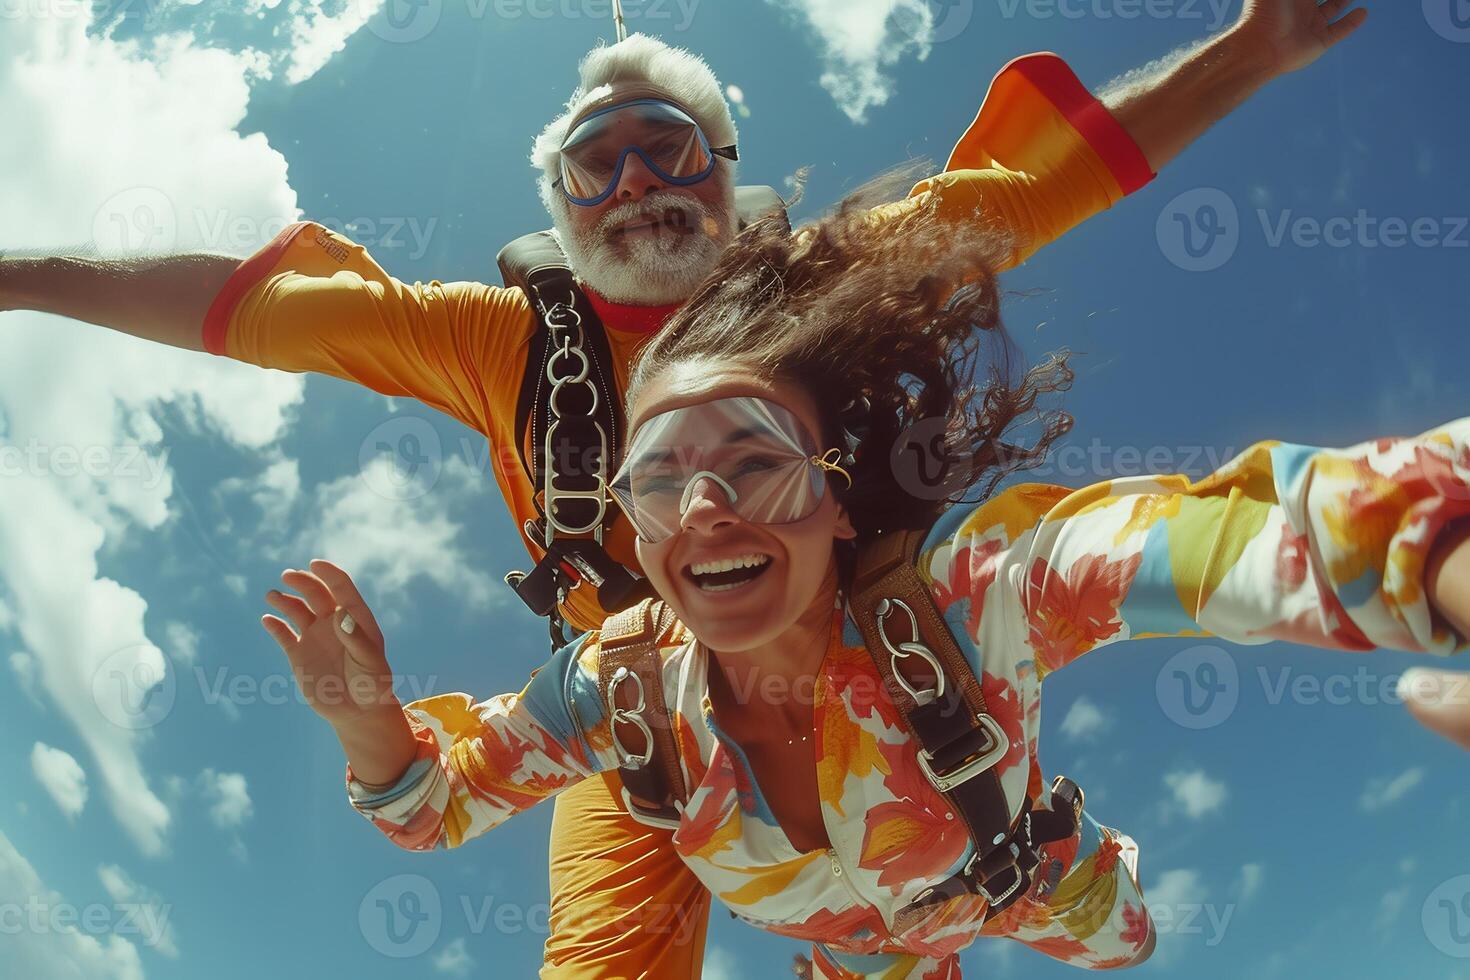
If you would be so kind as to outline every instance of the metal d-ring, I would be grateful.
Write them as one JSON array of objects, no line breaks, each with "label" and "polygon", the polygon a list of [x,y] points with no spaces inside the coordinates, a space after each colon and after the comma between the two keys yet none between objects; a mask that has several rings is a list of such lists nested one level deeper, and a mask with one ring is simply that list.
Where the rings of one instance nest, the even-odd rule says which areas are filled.
[{"label": "metal d-ring", "polygon": [[[620,761],[620,768],[641,769],[652,760],[654,742],[652,730],[642,716],[647,704],[641,676],[624,667],[618,667],[607,686],[607,702],[613,708],[609,730]],[[636,726],[645,739],[645,750],[636,753],[628,750],[618,733],[617,726],[620,722]],[[635,685],[637,692],[637,701],[634,707],[627,709],[617,707],[616,692],[618,686],[631,679]]]},{"label": "metal d-ring", "polygon": [[[946,680],[944,670],[931,650],[918,640],[920,636],[916,615],[902,599],[882,598],[876,606],[877,627],[880,639],[890,654],[890,666],[895,679],[905,692],[919,705],[926,705],[944,696]],[[898,661],[914,654],[928,663],[933,670],[936,678],[936,687],[931,690],[917,690],[910,684],[898,667]],[[905,613],[909,621],[912,640],[895,645],[887,634],[885,621],[896,606]]]}]

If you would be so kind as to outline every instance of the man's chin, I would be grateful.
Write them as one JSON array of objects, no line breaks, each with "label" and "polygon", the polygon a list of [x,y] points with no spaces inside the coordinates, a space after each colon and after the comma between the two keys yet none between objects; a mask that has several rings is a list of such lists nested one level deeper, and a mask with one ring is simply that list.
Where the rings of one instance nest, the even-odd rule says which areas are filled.
[{"label": "man's chin", "polygon": [[708,242],[694,241],[685,245],[690,254],[679,254],[658,249],[647,255],[650,250],[636,245],[626,249],[615,246],[604,246],[591,251],[579,261],[573,256],[573,270],[582,282],[603,297],[614,302],[646,306],[662,306],[686,301],[713,270],[718,261],[719,251]]}]

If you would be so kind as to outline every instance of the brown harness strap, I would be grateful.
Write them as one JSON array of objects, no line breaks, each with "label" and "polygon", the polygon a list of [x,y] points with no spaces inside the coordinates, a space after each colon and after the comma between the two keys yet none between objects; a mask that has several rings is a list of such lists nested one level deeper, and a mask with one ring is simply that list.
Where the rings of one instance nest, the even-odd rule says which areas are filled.
[{"label": "brown harness strap", "polygon": [[672,610],[661,600],[648,599],[607,619],[599,636],[599,685],[609,717],[609,731],[620,761],[619,771],[630,811],[663,825],[678,824],[679,808],[687,797],[672,720],[664,698],[660,644],[677,621]]},{"label": "brown harness strap", "polygon": [[[876,535],[859,554],[849,607],[880,676],[912,736],[919,743],[919,765],[930,782],[965,821],[975,853],[958,875],[924,893],[900,913],[897,925],[918,920],[937,904],[964,893],[983,895],[992,914],[1006,907],[1024,891],[1037,864],[1035,844],[1068,836],[1076,829],[1075,811],[1080,811],[1080,789],[1076,806],[1037,812],[1035,827],[1030,797],[1013,818],[996,767],[1009,751],[1009,737],[988,711],[979,677],[960,649],[916,566],[927,530],[917,529]],[[1065,798],[1076,785],[1059,776],[1055,789]]]}]

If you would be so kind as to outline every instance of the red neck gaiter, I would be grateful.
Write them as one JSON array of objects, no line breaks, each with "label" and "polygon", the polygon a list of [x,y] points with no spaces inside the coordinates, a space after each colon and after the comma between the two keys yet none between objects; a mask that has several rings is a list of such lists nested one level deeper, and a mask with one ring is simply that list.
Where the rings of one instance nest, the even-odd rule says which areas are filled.
[{"label": "red neck gaiter", "polygon": [[624,332],[650,334],[662,328],[682,304],[673,304],[661,306],[644,306],[616,303],[605,298],[584,284],[580,284],[594,310],[606,327]]}]

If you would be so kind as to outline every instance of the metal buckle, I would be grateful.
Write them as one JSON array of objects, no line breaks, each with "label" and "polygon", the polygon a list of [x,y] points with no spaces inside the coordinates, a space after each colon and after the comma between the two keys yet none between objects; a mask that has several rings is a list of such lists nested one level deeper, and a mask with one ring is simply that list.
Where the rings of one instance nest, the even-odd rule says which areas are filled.
[{"label": "metal buckle", "polygon": [[645,825],[673,831],[681,830],[681,816],[678,810],[674,810],[672,816],[664,816],[662,811],[655,812],[639,806],[625,787],[621,791],[622,798],[629,815],[635,822]]},{"label": "metal buckle", "polygon": [[977,893],[986,900],[988,905],[993,907],[1009,898],[1020,887],[1026,876],[1017,868],[1015,878],[1012,884],[1004,891],[1000,895],[992,896],[983,883],[976,882]]},{"label": "metal buckle", "polygon": [[[933,653],[920,640],[920,633],[916,616],[910,607],[900,599],[882,598],[876,606],[876,622],[879,638],[890,654],[890,668],[897,683],[920,707],[929,704],[944,696],[946,680],[944,670]],[[898,661],[911,655],[917,655],[926,661],[933,669],[937,684],[933,690],[916,690],[898,668]],[[895,607],[904,612],[909,621],[912,640],[895,645],[887,634],[885,621]]]},{"label": "metal buckle", "polygon": [[998,722],[989,713],[982,713],[975,717],[992,741],[991,747],[972,760],[963,764],[955,772],[941,774],[932,769],[933,755],[925,748],[918,753],[918,764],[926,777],[937,790],[945,792],[992,768],[1006,755],[1009,749],[1009,740]]},{"label": "metal buckle", "polygon": [[[641,769],[653,759],[654,741],[652,730],[641,715],[646,708],[645,690],[640,676],[624,667],[619,667],[609,682],[607,689],[607,700],[612,709],[612,715],[609,725],[609,730],[620,761],[620,768]],[[628,751],[617,731],[617,726],[620,722],[635,725],[645,739],[645,749],[640,753]],[[616,689],[631,678],[637,688],[637,703],[633,708],[625,709],[617,706]]]}]

